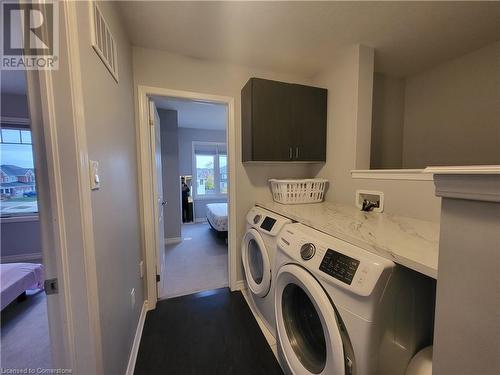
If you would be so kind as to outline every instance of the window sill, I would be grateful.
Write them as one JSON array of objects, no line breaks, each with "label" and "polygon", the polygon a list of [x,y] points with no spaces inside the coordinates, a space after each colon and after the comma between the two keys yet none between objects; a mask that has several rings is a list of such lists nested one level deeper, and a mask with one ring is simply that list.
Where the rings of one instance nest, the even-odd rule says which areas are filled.
[{"label": "window sill", "polygon": [[35,215],[24,215],[5,217],[0,217],[0,223],[7,223],[24,222],[28,222],[39,221],[39,217],[36,213]]},{"label": "window sill", "polygon": [[366,179],[389,180],[394,180],[433,181],[433,174],[428,172],[423,169],[387,169],[385,170],[382,169],[378,170],[351,170],[351,177],[354,179]]}]

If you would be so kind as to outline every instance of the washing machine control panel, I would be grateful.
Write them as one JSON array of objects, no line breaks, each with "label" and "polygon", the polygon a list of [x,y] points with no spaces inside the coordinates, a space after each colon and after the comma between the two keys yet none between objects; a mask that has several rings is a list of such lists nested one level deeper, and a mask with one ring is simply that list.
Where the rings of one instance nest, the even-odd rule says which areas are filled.
[{"label": "washing machine control panel", "polygon": [[311,243],[306,243],[301,246],[300,253],[303,260],[309,260],[315,255],[316,249],[315,245]]},{"label": "washing machine control panel", "polygon": [[266,216],[261,225],[259,226],[263,229],[269,232],[271,232],[271,231],[277,220],[271,217],[267,216]]},{"label": "washing machine control panel", "polygon": [[335,251],[331,249],[327,249],[319,268],[320,270],[341,281],[349,285],[351,285],[352,282],[357,269],[360,263],[360,261],[343,254]]}]

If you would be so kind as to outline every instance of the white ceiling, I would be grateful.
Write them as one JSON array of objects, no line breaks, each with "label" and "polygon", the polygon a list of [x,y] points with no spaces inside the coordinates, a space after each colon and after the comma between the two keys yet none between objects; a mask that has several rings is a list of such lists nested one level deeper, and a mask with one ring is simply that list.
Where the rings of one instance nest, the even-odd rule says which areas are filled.
[{"label": "white ceiling", "polygon": [[2,70],[0,74],[1,78],[1,93],[18,94],[26,94],[26,79],[24,71],[8,70]]},{"label": "white ceiling", "polygon": [[178,113],[178,126],[184,128],[190,128],[210,130],[226,130],[226,123],[227,119],[226,110],[226,106],[222,104],[204,102],[189,100],[174,99],[162,97],[152,97],[158,109],[165,109],[176,110]]},{"label": "white ceiling", "polygon": [[341,49],[359,43],[376,48],[376,70],[390,75],[403,76],[415,73],[441,62],[474,50],[500,39],[500,2],[275,2],[190,2],[126,1],[118,4],[132,44],[148,48],[165,50],[193,57],[292,72],[309,76],[328,67],[330,62]]}]

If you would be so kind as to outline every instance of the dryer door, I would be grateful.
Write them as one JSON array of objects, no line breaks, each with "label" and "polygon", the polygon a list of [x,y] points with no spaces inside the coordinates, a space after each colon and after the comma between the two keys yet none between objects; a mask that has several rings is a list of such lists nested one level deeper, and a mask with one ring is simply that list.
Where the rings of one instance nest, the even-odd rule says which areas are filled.
[{"label": "dryer door", "polygon": [[342,339],[334,308],[328,296],[317,280],[308,271],[297,265],[289,264],[281,267],[276,278],[276,287],[275,300],[277,331],[280,347],[289,368],[293,374],[301,375],[312,374],[327,374],[344,375],[351,364],[345,359]]},{"label": "dryer door", "polygon": [[263,297],[267,295],[270,289],[271,283],[271,266],[269,258],[263,239],[257,230],[251,228],[246,233],[242,241],[242,260],[245,272],[247,283],[252,293],[260,297]]}]

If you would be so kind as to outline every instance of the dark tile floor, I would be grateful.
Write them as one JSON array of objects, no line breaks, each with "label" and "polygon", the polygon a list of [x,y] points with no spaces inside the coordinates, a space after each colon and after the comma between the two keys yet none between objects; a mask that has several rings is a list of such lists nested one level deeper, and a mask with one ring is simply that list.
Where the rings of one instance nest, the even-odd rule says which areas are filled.
[{"label": "dark tile floor", "polygon": [[283,374],[275,357],[243,297],[240,292],[230,292],[228,288],[223,288],[181,297],[160,301],[154,311],[148,312],[145,323],[135,369],[135,375],[150,374],[180,374],[207,375],[211,374],[264,375]]}]

